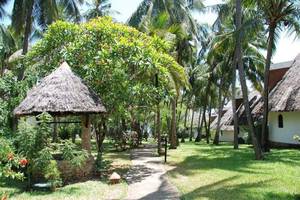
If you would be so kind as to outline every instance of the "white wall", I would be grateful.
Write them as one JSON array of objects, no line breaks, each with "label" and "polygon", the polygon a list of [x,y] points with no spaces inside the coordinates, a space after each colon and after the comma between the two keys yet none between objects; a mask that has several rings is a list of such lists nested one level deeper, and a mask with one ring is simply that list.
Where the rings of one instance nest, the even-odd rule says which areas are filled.
[{"label": "white wall", "polygon": [[[269,140],[273,142],[277,142],[291,144],[300,144],[292,138],[295,135],[300,135],[300,112],[270,112],[269,115]],[[278,125],[278,116],[281,114],[283,117],[283,128],[279,128]]]},{"label": "white wall", "polygon": [[[224,131],[223,129],[222,134],[220,134],[220,138],[219,139],[220,141],[229,142],[233,142],[234,140],[234,133],[233,129],[232,131]],[[247,130],[242,129],[242,126],[240,126],[240,132],[238,136],[239,138],[243,138],[245,141],[248,134],[246,131]]]},{"label": "white wall", "polygon": [[234,133],[235,132],[231,131],[222,130],[220,134],[220,136],[219,141],[228,142],[233,142],[234,138]]}]

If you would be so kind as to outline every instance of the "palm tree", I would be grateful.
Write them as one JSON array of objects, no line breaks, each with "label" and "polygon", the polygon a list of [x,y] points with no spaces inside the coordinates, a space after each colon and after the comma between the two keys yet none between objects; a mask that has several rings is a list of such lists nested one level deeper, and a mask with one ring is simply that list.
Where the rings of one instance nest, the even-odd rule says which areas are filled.
[{"label": "palm tree", "polygon": [[5,5],[9,0],[0,0],[0,20],[4,15],[5,17],[6,13],[4,9],[3,8]]},{"label": "palm tree", "polygon": [[252,142],[254,147],[255,155],[255,159],[259,160],[263,158],[263,155],[261,149],[260,144],[257,139],[253,122],[251,114],[250,106],[248,98],[247,84],[246,83],[245,72],[242,59],[242,34],[243,34],[241,29],[242,27],[242,9],[241,0],[236,0],[236,27],[237,31],[236,42],[235,56],[238,67],[240,81],[242,90],[243,96],[244,105],[247,117],[248,124],[252,138]]},{"label": "palm tree", "polygon": [[284,29],[289,31],[290,33],[295,32],[299,35],[300,33],[300,17],[299,13],[300,11],[299,0],[270,0],[268,1],[257,1],[258,7],[262,12],[264,20],[265,19],[268,26],[268,35],[267,56],[265,64],[264,81],[264,86],[263,99],[264,103],[263,112],[262,137],[261,136],[262,147],[264,151],[268,149],[266,145],[267,141],[267,133],[268,111],[268,99],[269,91],[268,87],[270,66],[274,48],[275,48],[278,37],[280,31]]},{"label": "palm tree", "polygon": [[[82,4],[83,0],[62,0],[58,1],[54,0],[45,0],[41,1],[37,0],[19,0],[14,2],[13,10],[12,15],[12,25],[17,35],[23,35],[22,55],[24,55],[27,53],[28,49],[30,35],[32,32],[32,27],[35,22],[40,26],[42,30],[45,30],[47,26],[59,18],[58,9],[58,4],[64,7],[66,12],[73,15],[78,16],[79,12],[77,6],[77,2]],[[24,75],[24,69],[21,69],[18,76],[18,80],[22,80]]]},{"label": "palm tree", "polygon": [[16,51],[17,47],[17,43],[14,38],[9,28],[5,27],[2,25],[0,25],[0,55],[1,63],[0,76],[3,76],[8,59],[11,54]]},{"label": "palm tree", "polygon": [[[195,34],[196,26],[194,20],[189,12],[189,8],[185,5],[180,1],[167,1],[160,1],[162,0],[148,1],[146,0],[141,3],[137,10],[128,21],[128,24],[135,27],[144,32],[150,35],[157,35],[162,38],[166,39],[174,44],[174,49],[169,53],[174,56],[178,63],[184,66],[188,63],[192,62],[194,50],[190,42],[194,38],[184,28],[186,22],[188,22],[191,29]],[[178,91],[175,97],[171,98],[171,110],[172,114],[171,116],[170,135],[171,141],[170,148],[177,148],[176,127],[176,116],[177,102],[179,91]],[[155,123],[158,125],[160,123]]]},{"label": "palm tree", "polygon": [[88,7],[90,7],[90,9],[84,14],[85,18],[90,19],[94,18],[99,17],[105,16],[110,14],[113,13],[118,12],[116,11],[112,11],[111,8],[111,4],[110,0],[92,0],[92,2],[87,2]]}]

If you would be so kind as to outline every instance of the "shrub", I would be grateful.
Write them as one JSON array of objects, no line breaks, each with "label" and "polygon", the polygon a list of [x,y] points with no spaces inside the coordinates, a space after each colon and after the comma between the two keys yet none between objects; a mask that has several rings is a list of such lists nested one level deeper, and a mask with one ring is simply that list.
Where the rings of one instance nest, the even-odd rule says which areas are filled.
[{"label": "shrub", "polygon": [[51,189],[54,190],[55,190],[55,188],[62,185],[62,181],[60,175],[60,173],[57,166],[57,162],[55,160],[51,160],[45,168],[44,171],[44,175],[45,177],[51,185]]},{"label": "shrub", "polygon": [[2,177],[16,179],[22,180],[24,177],[24,173],[23,175],[22,169],[26,167],[28,163],[27,159],[20,157],[18,154],[14,153],[14,150],[10,141],[6,139],[0,137],[0,178]]}]

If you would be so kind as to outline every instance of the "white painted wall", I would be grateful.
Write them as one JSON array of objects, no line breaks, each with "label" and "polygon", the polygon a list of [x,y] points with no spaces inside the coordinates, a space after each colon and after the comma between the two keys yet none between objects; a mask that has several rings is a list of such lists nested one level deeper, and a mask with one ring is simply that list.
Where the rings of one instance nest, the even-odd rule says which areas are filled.
[{"label": "white painted wall", "polygon": [[222,130],[220,134],[220,136],[219,141],[228,142],[233,142],[234,138],[234,133],[235,132],[231,131]]},{"label": "white painted wall", "polygon": [[[270,112],[269,115],[269,140],[273,142],[277,142],[289,144],[299,144],[298,142],[293,139],[294,135],[300,135],[300,112]],[[278,116],[281,114],[283,117],[283,128],[279,128],[278,125]]]}]

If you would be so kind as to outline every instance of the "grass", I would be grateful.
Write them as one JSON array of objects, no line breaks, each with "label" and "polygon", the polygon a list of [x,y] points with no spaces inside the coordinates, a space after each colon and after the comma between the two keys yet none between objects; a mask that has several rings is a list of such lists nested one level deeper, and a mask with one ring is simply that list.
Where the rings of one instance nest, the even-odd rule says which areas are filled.
[{"label": "grass", "polygon": [[[92,180],[67,185],[63,187],[59,188],[54,192],[46,191],[34,191],[28,192],[24,190],[26,184],[21,182],[8,180],[0,180],[0,198],[4,194],[9,195],[9,200],[41,200],[39,199],[48,200],[92,200],[97,199],[101,200],[108,199],[124,199],[127,194],[127,184],[124,180],[119,184],[113,185],[109,184],[106,177],[99,178]],[[107,165],[108,174],[113,171],[117,171],[119,174],[124,175],[130,167],[131,163],[129,153],[128,151],[120,152],[116,152],[111,144],[107,140],[104,145],[105,152],[103,156],[104,160]]]},{"label": "grass", "polygon": [[191,200],[230,200],[234,199],[245,200],[253,199],[258,200],[295,200],[300,199],[300,150],[273,150],[267,155],[265,160],[261,161],[254,160],[254,156],[253,149],[246,145],[242,145],[239,150],[233,150],[232,145],[223,144],[218,146],[202,144],[189,143],[182,144],[178,149],[169,151],[168,164],[169,171],[168,176],[171,182],[179,189],[182,199]]}]

